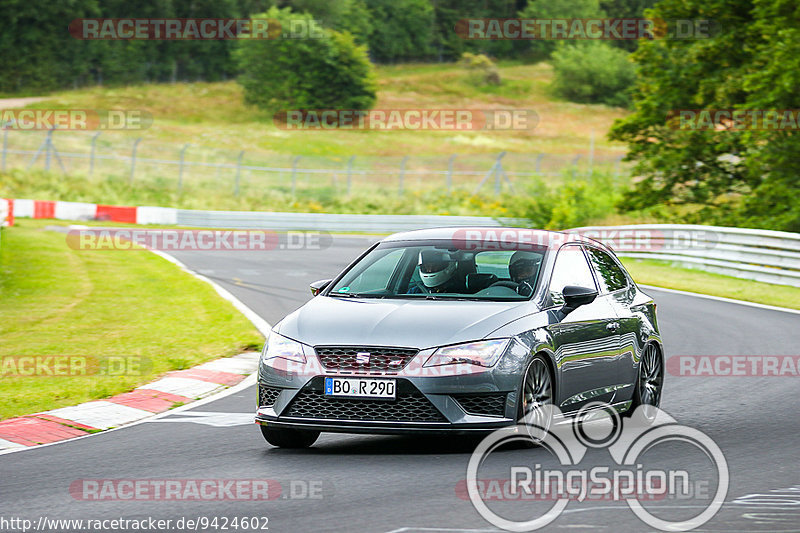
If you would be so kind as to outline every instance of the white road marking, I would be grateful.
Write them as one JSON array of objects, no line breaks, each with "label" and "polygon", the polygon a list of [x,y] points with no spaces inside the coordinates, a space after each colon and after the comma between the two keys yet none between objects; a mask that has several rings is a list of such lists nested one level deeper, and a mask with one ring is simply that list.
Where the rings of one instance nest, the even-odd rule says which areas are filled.
[{"label": "white road marking", "polygon": [[228,412],[207,412],[187,411],[178,416],[175,415],[163,418],[149,420],[146,422],[165,422],[169,423],[174,422],[194,423],[216,427],[229,427],[254,424],[254,413]]}]

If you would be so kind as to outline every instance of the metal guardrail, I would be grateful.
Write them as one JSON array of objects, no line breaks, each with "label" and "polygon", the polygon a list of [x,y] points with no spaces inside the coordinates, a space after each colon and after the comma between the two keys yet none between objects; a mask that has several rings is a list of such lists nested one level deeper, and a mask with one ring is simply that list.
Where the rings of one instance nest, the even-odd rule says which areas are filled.
[{"label": "metal guardrail", "polygon": [[176,224],[185,226],[245,229],[296,230],[342,232],[370,232],[385,234],[418,229],[455,226],[489,226],[498,227],[511,221],[505,220],[497,220],[488,217],[466,216],[387,215],[346,214],[266,212],[197,211],[177,209],[176,214]]},{"label": "metal guardrail", "polygon": [[610,227],[599,226],[578,228],[571,230],[607,243],[619,256],[670,261],[684,266],[746,279],[776,284],[800,287],[800,234],[776,231],[697,225],[676,225],[653,224]]}]

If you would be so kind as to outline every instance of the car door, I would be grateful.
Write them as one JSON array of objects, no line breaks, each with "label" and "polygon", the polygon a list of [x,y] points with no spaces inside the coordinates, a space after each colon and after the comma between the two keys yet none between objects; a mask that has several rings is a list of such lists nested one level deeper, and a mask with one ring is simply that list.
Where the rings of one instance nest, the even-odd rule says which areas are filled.
[{"label": "car door", "polygon": [[617,331],[620,339],[620,352],[615,364],[616,383],[614,385],[616,391],[615,401],[630,399],[637,371],[636,360],[639,350],[637,346],[640,327],[640,319],[630,308],[637,290],[616,260],[609,253],[594,246],[586,246],[587,255],[597,280],[601,295],[605,297],[613,307],[618,319],[619,327]]},{"label": "car door", "polygon": [[614,328],[618,318],[607,296],[599,296],[591,303],[579,307],[562,318],[558,310],[564,303],[562,291],[565,286],[574,285],[597,289],[596,283],[582,246],[578,245],[564,245],[558,252],[549,286],[550,297],[553,303],[552,314],[556,321],[548,327],[555,344],[556,360],[559,371],[558,404],[562,411],[574,411],[590,401],[610,401],[615,394],[609,387],[616,383],[615,365],[619,352],[619,338]]}]

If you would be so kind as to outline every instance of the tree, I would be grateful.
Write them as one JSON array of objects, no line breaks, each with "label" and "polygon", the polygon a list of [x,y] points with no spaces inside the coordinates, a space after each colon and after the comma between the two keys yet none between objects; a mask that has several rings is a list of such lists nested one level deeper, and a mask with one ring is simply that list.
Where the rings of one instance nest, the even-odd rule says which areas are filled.
[{"label": "tree", "polygon": [[343,33],[319,27],[311,15],[294,13],[287,9],[272,8],[265,13],[253,17],[279,20],[283,27],[289,27],[289,20],[302,21],[302,25],[308,27],[311,34],[323,33],[324,38],[253,40],[241,39],[234,55],[241,73],[238,80],[244,89],[246,102],[271,111],[291,109],[368,109],[373,105],[376,97],[376,86],[373,70],[365,47],[357,45],[349,33]]},{"label": "tree", "polygon": [[[530,0],[526,8],[519,13],[520,18],[533,19],[594,19],[604,17],[604,13],[600,6],[599,0]],[[529,40],[529,53],[534,60],[546,60],[556,50],[557,40],[537,40]]]},{"label": "tree", "polygon": [[636,77],[635,67],[625,51],[600,41],[581,41],[573,44],[562,43],[553,54],[552,61],[555,76],[553,86],[556,92],[573,101],[588,103],[603,103],[611,106],[626,107],[630,102],[629,91],[633,85]]},{"label": "tree", "polygon": [[612,139],[627,141],[630,150],[628,158],[637,162],[635,170],[642,178],[625,200],[628,207],[645,208],[659,203],[697,206],[696,221],[715,221],[720,223],[757,225],[770,228],[800,231],[800,181],[797,176],[800,165],[800,135],[798,130],[717,130],[679,129],[666,119],[670,111],[684,109],[783,110],[797,108],[797,91],[800,86],[800,6],[791,0],[662,0],[648,15],[666,20],[683,19],[712,19],[720,31],[714,38],[687,40],[670,39],[642,41],[633,56],[639,67],[638,81],[633,93],[635,113],[615,123],[610,135]]}]

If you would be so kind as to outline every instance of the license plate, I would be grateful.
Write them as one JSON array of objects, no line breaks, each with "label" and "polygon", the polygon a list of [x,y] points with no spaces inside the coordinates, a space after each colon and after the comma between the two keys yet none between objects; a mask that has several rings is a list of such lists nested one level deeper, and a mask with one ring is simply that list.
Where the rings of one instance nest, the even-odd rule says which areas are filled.
[{"label": "license plate", "polygon": [[387,399],[395,399],[396,395],[396,381],[392,379],[347,378],[325,377],[325,384],[324,395],[330,396],[363,397]]}]

